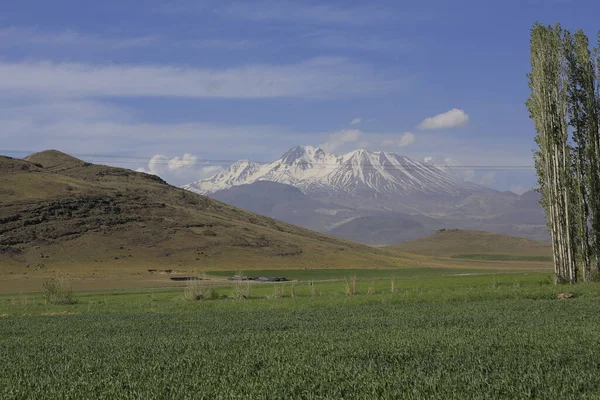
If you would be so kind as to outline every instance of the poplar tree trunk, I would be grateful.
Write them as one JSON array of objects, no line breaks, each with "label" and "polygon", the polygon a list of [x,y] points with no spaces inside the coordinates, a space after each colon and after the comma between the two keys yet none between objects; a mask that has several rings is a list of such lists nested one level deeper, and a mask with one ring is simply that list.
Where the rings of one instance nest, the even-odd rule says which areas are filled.
[{"label": "poplar tree trunk", "polygon": [[574,229],[576,207],[573,207],[573,200],[570,153],[567,115],[568,115],[568,73],[564,53],[563,32],[559,25],[553,28],[535,24],[532,30],[531,41],[531,60],[532,70],[529,76],[531,95],[527,104],[537,132],[536,141],[540,148],[539,156],[536,163],[542,197],[542,204],[545,208],[553,245],[555,273],[558,283],[576,283],[578,276],[574,247],[576,235]]}]

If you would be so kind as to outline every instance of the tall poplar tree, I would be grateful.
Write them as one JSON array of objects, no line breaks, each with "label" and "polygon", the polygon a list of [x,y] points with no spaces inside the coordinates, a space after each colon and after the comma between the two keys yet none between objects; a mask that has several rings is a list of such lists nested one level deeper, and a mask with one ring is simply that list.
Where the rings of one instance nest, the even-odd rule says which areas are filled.
[{"label": "tall poplar tree", "polygon": [[[590,261],[590,233],[589,224],[590,220],[589,199],[589,187],[586,180],[589,175],[588,144],[586,131],[587,123],[585,108],[585,100],[586,94],[584,86],[584,69],[581,58],[582,37],[578,31],[574,37],[569,33],[565,31],[563,48],[568,67],[568,93],[569,123],[572,128],[572,140],[574,144],[572,155],[572,163],[571,167],[573,174],[572,186],[574,214],[576,214],[575,229],[578,253],[582,266],[582,275],[584,280],[589,280],[591,268]],[[588,54],[587,60],[591,59]]]},{"label": "tall poplar tree", "polygon": [[535,164],[539,176],[540,190],[552,239],[556,279],[562,283],[575,283],[578,278],[574,247],[576,234],[574,228],[576,220],[572,189],[573,183],[571,176],[571,148],[568,141],[569,137],[567,117],[568,111],[568,67],[564,56],[565,46],[561,26],[546,27],[536,23],[531,31],[531,72],[529,76],[529,84],[531,92],[527,105],[537,132],[536,141],[540,150],[536,153]]}]

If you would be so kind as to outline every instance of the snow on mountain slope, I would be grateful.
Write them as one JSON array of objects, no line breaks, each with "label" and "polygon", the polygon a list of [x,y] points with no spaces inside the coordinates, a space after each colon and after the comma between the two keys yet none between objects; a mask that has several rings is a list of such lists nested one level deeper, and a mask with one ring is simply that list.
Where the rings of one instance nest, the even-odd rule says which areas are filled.
[{"label": "snow on mountain slope", "polygon": [[211,193],[230,188],[234,186],[251,183],[255,181],[254,176],[261,170],[261,165],[247,160],[240,160],[233,164],[228,168],[209,178],[191,183],[187,185],[183,186],[183,188],[201,194]]},{"label": "snow on mountain slope", "polygon": [[266,164],[259,164],[244,160],[235,163],[227,169],[212,177],[191,183],[183,188],[202,194],[208,194],[240,185],[261,181],[269,181],[293,185],[307,192],[329,190],[345,192],[351,194],[368,191],[376,193],[397,194],[406,194],[418,192],[446,195],[454,195],[465,192],[480,190],[484,188],[463,181],[435,167],[394,153],[382,152],[371,152],[361,149],[342,155],[328,154],[321,149],[309,146],[297,146],[285,153],[279,160]]},{"label": "snow on mountain slope", "polygon": [[365,189],[370,189],[380,193],[404,194],[416,191],[443,194],[456,194],[464,190],[475,190],[474,185],[460,181],[439,169],[394,153],[382,152],[370,152],[363,150],[358,150],[344,156],[345,160],[341,166],[327,176],[327,185],[351,193]]}]

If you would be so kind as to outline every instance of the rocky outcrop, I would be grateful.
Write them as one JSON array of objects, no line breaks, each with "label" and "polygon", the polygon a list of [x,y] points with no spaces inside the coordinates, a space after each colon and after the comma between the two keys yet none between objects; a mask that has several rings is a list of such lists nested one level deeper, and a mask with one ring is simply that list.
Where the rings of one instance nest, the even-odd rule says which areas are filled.
[{"label": "rocky outcrop", "polygon": [[[55,240],[63,238],[74,238],[90,231],[95,231],[142,220],[141,216],[132,211],[131,202],[126,202],[115,197],[103,196],[83,196],[44,202],[30,205],[25,203],[6,205],[0,209],[0,246],[12,246],[27,243],[51,243]],[[140,210],[152,205],[137,204]]]}]

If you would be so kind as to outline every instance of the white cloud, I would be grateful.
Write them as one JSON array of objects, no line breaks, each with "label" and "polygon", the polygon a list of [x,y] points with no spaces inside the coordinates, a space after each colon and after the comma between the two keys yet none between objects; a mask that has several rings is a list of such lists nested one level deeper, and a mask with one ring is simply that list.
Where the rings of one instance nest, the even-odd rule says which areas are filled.
[{"label": "white cloud", "polygon": [[463,126],[469,121],[469,116],[463,110],[457,109],[453,109],[446,112],[424,120],[418,125],[418,129],[423,130],[443,129],[450,128],[454,128]]},{"label": "white cloud", "polygon": [[159,176],[169,183],[176,185],[180,185],[185,184],[214,175],[223,169],[221,166],[213,165],[206,165],[206,163],[201,162],[199,158],[191,154],[187,153],[180,157],[176,157],[170,158],[160,154],[154,155],[150,160],[146,168],[138,168],[137,172],[144,172]]},{"label": "white cloud", "polygon": [[416,138],[416,137],[413,133],[409,132],[406,132],[399,137],[400,138],[387,139],[382,142],[382,146],[383,145],[387,147],[396,147],[400,148],[405,147],[415,142]]},{"label": "white cloud", "polygon": [[0,90],[5,93],[26,94],[41,96],[88,97],[112,96],[116,97],[151,96],[176,97],[257,98],[290,97],[331,97],[359,95],[396,89],[402,84],[402,80],[385,80],[375,74],[367,67],[353,63],[343,58],[321,57],[296,64],[280,65],[250,65],[241,67],[218,69],[146,65],[104,65],[40,62],[39,63],[25,62],[18,63],[0,62]]},{"label": "white cloud", "polygon": [[423,158],[423,162],[426,164],[435,166],[440,169],[458,178],[463,180],[472,182],[476,175],[475,170],[470,168],[466,168],[459,162],[455,159],[451,157],[437,156],[427,156]]},{"label": "white cloud", "polygon": [[94,35],[71,30],[53,31],[45,31],[24,27],[9,27],[0,29],[0,48],[10,48],[28,46],[32,47],[41,46],[46,47],[50,46],[66,48],[84,48],[91,51],[106,50],[116,50],[155,46],[170,47],[235,49],[259,46],[262,42],[248,39],[228,38],[208,38],[198,39],[194,38],[180,39],[174,39],[158,35],[149,35],[133,37],[120,37],[105,35]]},{"label": "white cloud", "polygon": [[355,118],[348,124],[352,125],[356,125],[361,123],[362,122],[361,118]]},{"label": "white cloud", "polygon": [[348,143],[353,143],[359,141],[362,133],[360,130],[355,129],[353,130],[342,130],[331,134],[327,137],[326,142],[320,145],[323,150],[327,152],[333,152],[340,148]]},{"label": "white cloud", "polygon": [[144,36],[125,38],[121,38],[105,36],[90,35],[71,30],[55,31],[41,31],[29,28],[15,27],[0,28],[0,46],[5,47],[10,47],[26,45],[78,46],[111,48],[114,49],[120,49],[136,47],[144,47],[155,44],[161,40],[156,36]]},{"label": "white cloud", "polygon": [[491,187],[494,183],[496,178],[496,172],[492,171],[484,172],[480,169],[469,166],[465,166],[461,163],[452,157],[434,156],[425,156],[422,161],[426,164],[435,166],[453,176],[465,181],[474,183],[479,185]]},{"label": "white cloud", "polygon": [[[0,95],[0,141],[2,149],[13,149],[39,151],[54,148],[73,154],[121,154],[146,156],[156,154],[177,154],[184,149],[188,152],[213,158],[250,157],[257,159],[278,156],[280,152],[306,140],[315,143],[324,133],[309,134],[289,132],[283,127],[267,125],[240,125],[205,123],[196,121],[179,123],[146,123],[127,107],[115,106],[105,102],[82,100],[41,99],[35,103],[29,103],[31,99],[4,99]],[[106,160],[97,158],[88,160],[94,162],[106,161],[127,168],[136,168],[141,165],[127,160],[121,163],[118,159]]]}]

